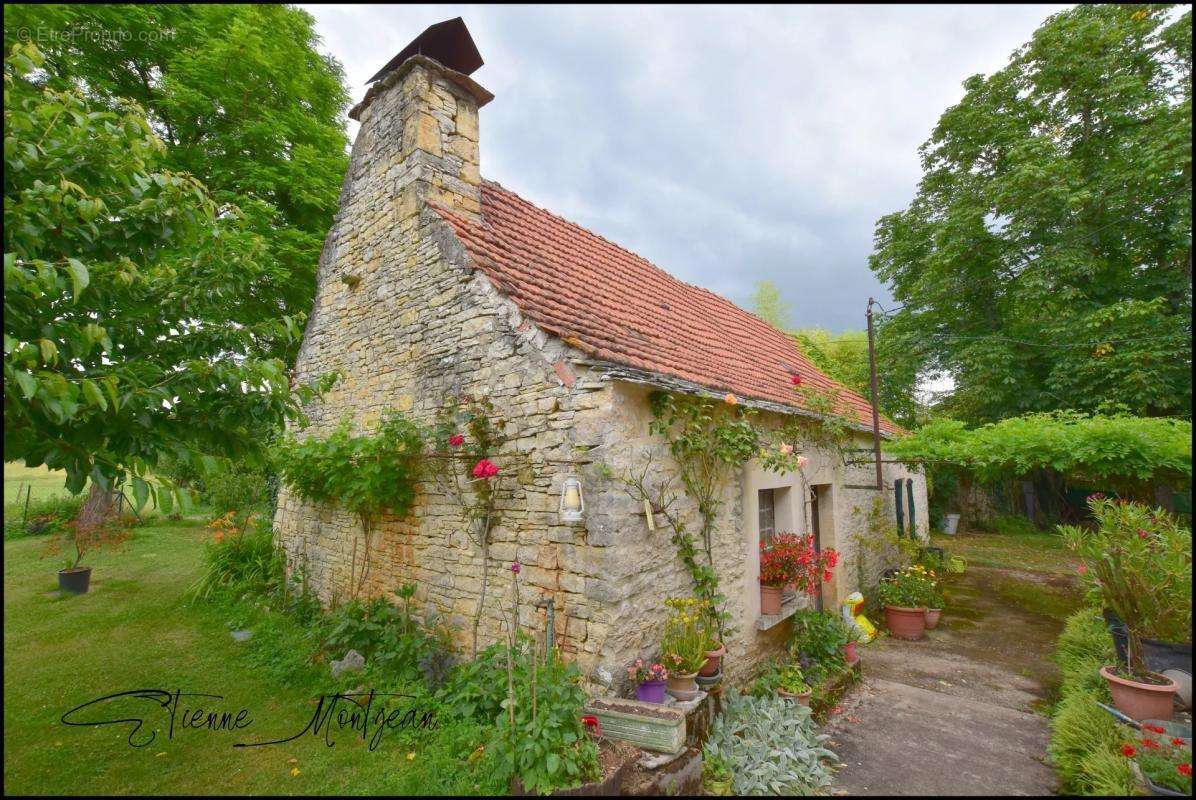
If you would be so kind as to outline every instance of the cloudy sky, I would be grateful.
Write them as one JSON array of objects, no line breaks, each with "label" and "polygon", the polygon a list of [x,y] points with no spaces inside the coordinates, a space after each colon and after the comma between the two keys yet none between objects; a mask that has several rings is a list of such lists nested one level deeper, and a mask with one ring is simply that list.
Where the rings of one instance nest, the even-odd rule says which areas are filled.
[{"label": "cloudy sky", "polygon": [[992,6],[608,7],[309,5],[326,48],[343,63],[355,102],[363,96],[368,78],[429,24],[462,15],[486,63],[472,77],[497,96],[480,114],[482,175],[642,255],[683,280],[702,285],[748,308],[756,281],[772,280],[791,309],[790,324],[842,330],[861,327],[867,297],[890,298],[866,266],[876,219],[909,204],[920,174],[917,150],[943,111],[962,97],[961,83],[970,75],[998,70],[1046,17],[1065,6]]}]

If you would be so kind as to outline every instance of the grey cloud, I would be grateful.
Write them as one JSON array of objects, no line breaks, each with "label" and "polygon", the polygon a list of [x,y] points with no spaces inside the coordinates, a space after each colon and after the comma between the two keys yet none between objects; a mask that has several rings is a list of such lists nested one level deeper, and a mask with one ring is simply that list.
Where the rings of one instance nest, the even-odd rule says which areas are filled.
[{"label": "grey cloud", "polygon": [[364,95],[365,80],[429,23],[462,15],[487,63],[473,76],[497,97],[481,114],[482,173],[528,199],[643,255],[678,277],[747,305],[756,280],[775,281],[792,310],[792,324],[841,330],[861,327],[866,297],[890,298],[866,266],[876,219],[909,203],[920,175],[917,151],[942,112],[962,97],[961,83],[970,75],[999,69],[1045,18],[1065,6],[568,7],[496,6],[309,6],[327,49],[344,63],[355,99]]}]

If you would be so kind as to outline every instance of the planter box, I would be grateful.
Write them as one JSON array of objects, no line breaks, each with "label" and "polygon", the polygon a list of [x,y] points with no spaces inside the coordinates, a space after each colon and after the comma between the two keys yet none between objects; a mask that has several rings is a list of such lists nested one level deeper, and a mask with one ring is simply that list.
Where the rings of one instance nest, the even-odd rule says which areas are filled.
[{"label": "planter box", "polygon": [[678,753],[685,746],[686,728],[686,715],[679,710],[655,704],[626,699],[612,698],[599,698],[589,701],[584,708],[584,713],[596,716],[601,726],[604,737],[627,742],[641,749],[664,753]]}]

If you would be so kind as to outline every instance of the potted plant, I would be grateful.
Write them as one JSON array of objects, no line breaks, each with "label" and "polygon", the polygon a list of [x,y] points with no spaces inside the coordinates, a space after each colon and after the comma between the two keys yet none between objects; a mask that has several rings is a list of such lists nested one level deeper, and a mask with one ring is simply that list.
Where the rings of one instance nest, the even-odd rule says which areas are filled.
[{"label": "potted plant", "polygon": [[1138,741],[1124,744],[1121,751],[1127,758],[1131,758],[1152,795],[1192,797],[1192,754],[1190,742],[1178,737],[1168,737],[1161,726],[1143,725],[1143,736]]},{"label": "potted plant", "polygon": [[860,640],[862,636],[862,632],[854,626],[842,625],[846,639],[843,645],[844,655],[845,661],[848,666],[855,664],[859,657],[857,651],[857,644]]},{"label": "potted plant", "polygon": [[781,613],[783,591],[789,585],[812,596],[818,593],[823,582],[830,581],[833,569],[838,563],[838,554],[834,549],[818,550],[815,546],[812,534],[801,536],[789,533],[777,533],[767,546],[761,543],[760,565],[761,615],[772,615]]},{"label": "potted plant", "polygon": [[637,658],[634,663],[627,668],[629,677],[636,685],[636,699],[643,702],[656,703],[663,703],[665,698],[665,689],[669,675],[666,667],[660,663],[646,664],[643,659]]},{"label": "potted plant", "polygon": [[1108,684],[1116,709],[1136,720],[1172,718],[1176,681],[1148,669],[1144,660],[1143,638],[1168,642],[1190,641],[1192,618],[1192,553],[1191,530],[1167,513],[1138,504],[1091,495],[1088,504],[1097,525],[1096,530],[1074,526],[1059,526],[1067,546],[1082,557],[1081,571],[1102,604],[1125,624],[1126,661],[1104,666],[1099,671]]},{"label": "potted plant", "polygon": [[937,578],[935,570],[929,568],[927,571],[931,584],[927,599],[927,606],[924,613],[925,615],[926,629],[931,630],[937,627],[945,602],[944,596]]},{"label": "potted plant", "polygon": [[733,779],[733,774],[731,765],[727,759],[719,753],[703,754],[702,770],[703,774],[703,787],[707,794],[717,796],[730,796]]},{"label": "potted plant", "polygon": [[812,694],[812,688],[807,682],[800,666],[791,663],[781,667],[776,676],[777,693],[780,697],[791,700],[795,700],[802,705],[809,707]]},{"label": "potted plant", "polygon": [[681,701],[692,699],[698,691],[695,679],[699,671],[706,663],[712,642],[712,638],[705,623],[705,603],[697,598],[680,598],[672,597],[666,599],[665,603],[671,612],[666,622],[664,638],[662,644],[663,662],[669,670],[667,692]]},{"label": "potted plant", "polygon": [[130,532],[120,522],[118,517],[99,518],[94,515],[86,514],[86,509],[76,520],[64,525],[57,536],[50,543],[50,550],[61,550],[65,543],[74,549],[74,557],[66,557],[64,568],[58,571],[58,583],[61,591],[76,594],[88,593],[92,567],[79,565],[85,554],[103,547],[116,545],[128,538]]},{"label": "potted plant", "polygon": [[892,635],[898,638],[916,640],[923,637],[926,626],[925,608],[932,595],[933,587],[924,567],[913,565],[899,570],[881,582],[878,588],[878,597],[884,608],[887,624]]}]

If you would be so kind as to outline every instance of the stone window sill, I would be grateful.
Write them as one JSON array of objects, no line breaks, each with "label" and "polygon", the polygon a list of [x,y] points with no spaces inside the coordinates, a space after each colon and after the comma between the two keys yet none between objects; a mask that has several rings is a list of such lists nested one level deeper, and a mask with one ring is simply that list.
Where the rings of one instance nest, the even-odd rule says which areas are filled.
[{"label": "stone window sill", "polygon": [[780,613],[772,615],[761,615],[756,622],[756,629],[759,631],[766,631],[779,625],[787,619],[795,614],[801,606],[798,593],[791,593],[783,599]]}]

